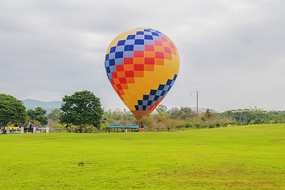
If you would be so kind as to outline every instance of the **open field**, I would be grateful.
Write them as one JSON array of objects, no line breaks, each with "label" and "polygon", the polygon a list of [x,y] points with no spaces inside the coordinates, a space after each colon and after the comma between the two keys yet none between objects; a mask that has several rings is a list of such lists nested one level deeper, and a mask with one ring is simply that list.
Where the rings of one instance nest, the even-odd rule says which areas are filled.
[{"label": "open field", "polygon": [[[180,131],[176,132],[96,134],[22,134],[0,135],[1,152],[0,157],[0,189],[133,189],[257,189],[285,189],[285,124],[281,125],[261,125]],[[83,166],[78,164],[84,162]]]}]

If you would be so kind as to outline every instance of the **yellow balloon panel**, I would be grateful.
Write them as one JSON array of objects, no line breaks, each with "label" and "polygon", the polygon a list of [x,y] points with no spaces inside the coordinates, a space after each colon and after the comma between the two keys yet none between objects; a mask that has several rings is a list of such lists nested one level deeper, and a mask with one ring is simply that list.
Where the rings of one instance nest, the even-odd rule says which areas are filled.
[{"label": "yellow balloon panel", "polygon": [[138,120],[139,120],[145,115],[149,115],[160,103],[173,85],[177,77],[179,69],[179,58],[177,50],[173,42],[164,34],[156,30],[148,28],[136,28],[122,33],[119,35],[112,41],[107,50],[105,60],[105,65],[107,76],[118,95]]}]

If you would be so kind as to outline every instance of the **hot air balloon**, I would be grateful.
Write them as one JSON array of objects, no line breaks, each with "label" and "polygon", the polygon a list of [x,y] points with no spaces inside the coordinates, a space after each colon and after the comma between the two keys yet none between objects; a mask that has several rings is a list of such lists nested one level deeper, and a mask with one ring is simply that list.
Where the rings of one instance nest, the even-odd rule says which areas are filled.
[{"label": "hot air balloon", "polygon": [[172,87],[177,77],[179,69],[179,57],[178,52],[173,42],[164,34],[156,30],[149,28],[136,28],[119,34],[111,43],[108,48],[105,57],[105,67],[108,79],[115,90],[121,99],[133,114],[136,119],[139,120],[144,116],[150,115],[163,99]]}]

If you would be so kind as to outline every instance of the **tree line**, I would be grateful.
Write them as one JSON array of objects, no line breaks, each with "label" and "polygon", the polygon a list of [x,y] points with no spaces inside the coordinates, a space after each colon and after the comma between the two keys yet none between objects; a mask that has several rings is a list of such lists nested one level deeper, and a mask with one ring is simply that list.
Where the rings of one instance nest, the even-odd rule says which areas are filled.
[{"label": "tree line", "polygon": [[[159,105],[156,109],[156,113],[151,114],[149,117],[143,117],[142,121],[147,127],[149,131],[160,131],[181,130],[189,128],[209,128],[224,127],[236,125],[264,124],[285,123],[285,111],[266,111],[262,109],[255,108],[247,109],[231,110],[220,113],[217,113],[208,109],[202,113],[197,113],[189,107],[172,108],[170,109],[163,105]],[[105,110],[103,115],[103,119],[101,123],[103,126],[107,126],[111,124],[118,124],[127,125],[135,123],[139,124],[139,122],[135,120],[133,116],[130,112],[126,112]]]},{"label": "tree line", "polygon": [[40,107],[38,107],[33,110],[26,110],[22,102],[12,96],[4,94],[0,94],[0,128],[11,125],[18,126],[24,126],[31,123],[37,126],[43,126],[47,125],[55,131],[86,132],[95,132],[104,131],[105,127],[112,124],[120,124],[126,126],[132,124],[140,124],[141,122],[147,127],[148,131],[162,131],[181,130],[189,128],[211,128],[231,126],[234,125],[264,124],[285,123],[285,111],[264,111],[266,110],[256,108],[231,110],[220,113],[216,113],[208,109],[204,112],[198,114],[188,107],[173,108],[169,109],[164,105],[160,105],[156,108],[156,112],[147,117],[143,117],[140,122],[135,119],[131,112],[125,110],[123,111],[115,110],[117,111],[105,110],[101,107],[100,99],[91,92],[87,91],[81,91],[69,96],[64,96],[62,99],[63,103],[60,109],[55,109],[48,114],[45,110]]},{"label": "tree line", "polygon": [[219,114],[220,117],[229,117],[233,120],[235,124],[239,125],[258,124],[268,124],[285,123],[285,111],[266,111],[262,109],[256,108],[253,108],[249,109],[238,109],[226,111]]},{"label": "tree line", "polygon": [[54,122],[59,123],[67,128],[74,126],[79,126],[79,129],[75,128],[79,132],[84,132],[84,128],[88,126],[99,129],[100,127],[100,123],[103,113],[101,106],[100,99],[93,94],[92,92],[88,91],[83,91],[79,92],[75,92],[72,96],[64,96],[62,99],[63,103],[60,110],[53,110],[50,114],[46,115],[47,111],[39,107],[38,107],[33,110],[27,110],[21,101],[12,96],[4,94],[0,94],[0,129],[4,129],[5,133],[5,127],[10,125],[19,126],[25,126],[31,123],[37,126],[43,126],[48,124],[50,119],[54,121]]}]

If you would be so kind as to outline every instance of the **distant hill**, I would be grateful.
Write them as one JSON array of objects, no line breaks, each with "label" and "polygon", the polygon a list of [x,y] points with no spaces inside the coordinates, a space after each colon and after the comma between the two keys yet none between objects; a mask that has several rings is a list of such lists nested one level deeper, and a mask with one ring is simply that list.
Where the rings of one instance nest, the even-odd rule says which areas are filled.
[{"label": "distant hill", "polygon": [[[207,112],[205,111],[209,108],[198,108],[198,112]],[[216,110],[212,109],[209,110],[214,113],[218,113]],[[191,110],[196,111],[197,108],[195,107],[191,107]]]},{"label": "distant hill", "polygon": [[26,99],[21,101],[23,102],[23,103],[27,110],[28,109],[35,109],[36,107],[40,107],[47,111],[47,113],[51,112],[53,109],[60,108],[62,103],[61,101],[51,101],[47,102],[36,100],[30,99]]}]

